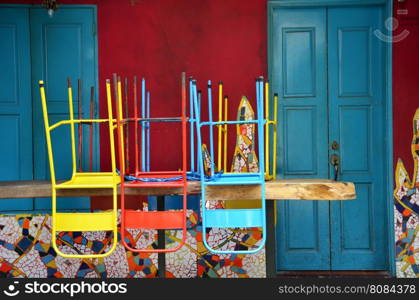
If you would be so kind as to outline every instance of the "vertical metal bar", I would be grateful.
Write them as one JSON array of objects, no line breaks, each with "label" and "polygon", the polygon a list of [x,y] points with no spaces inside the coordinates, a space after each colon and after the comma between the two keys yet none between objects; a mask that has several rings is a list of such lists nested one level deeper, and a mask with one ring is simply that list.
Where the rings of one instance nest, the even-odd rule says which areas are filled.
[{"label": "vertical metal bar", "polygon": [[262,243],[266,243],[267,234],[266,221],[266,199],[265,178],[264,155],[264,149],[263,149],[265,145],[264,140],[264,102],[263,85],[263,81],[264,83],[263,77],[260,77],[260,86],[258,112],[258,150],[260,157],[259,169],[260,173],[261,185],[261,211],[263,223],[262,226]]},{"label": "vertical metal bar", "polygon": [[[89,171],[92,172],[93,170],[93,133],[94,123],[91,123],[89,127]],[[95,115],[94,106],[95,92],[95,88],[92,86],[90,90],[90,118],[92,121]]]},{"label": "vertical metal bar", "polygon": [[[228,132],[228,128],[227,124],[224,124],[223,135],[224,133],[224,156],[223,161],[224,165],[223,170],[225,172],[227,172],[227,146]],[[224,101],[224,121],[228,121],[228,96],[225,96]]]},{"label": "vertical metal bar", "polygon": [[139,156],[138,142],[139,144],[138,137],[138,111],[137,86],[137,78],[138,77],[134,76],[133,88],[134,102],[134,132],[135,138],[134,136],[135,144],[135,173],[136,175],[139,171],[139,159],[138,154]]},{"label": "vertical metal bar", "polygon": [[[222,170],[222,127],[224,127],[220,124],[221,125],[217,125],[218,131],[218,137],[217,135],[218,141],[218,150],[217,148],[218,163],[217,161],[218,170]],[[218,114],[219,116],[218,121],[222,121],[223,115],[223,85],[222,81],[220,81],[218,87]]]},{"label": "vertical metal bar", "polygon": [[185,243],[186,238],[187,234],[187,188],[188,190],[187,181],[187,175],[186,177],[187,171],[187,129],[186,108],[187,104],[186,97],[186,75],[183,71],[181,76],[182,92],[181,90],[182,98],[182,117],[181,115],[182,123],[182,174],[183,192],[182,207],[183,211],[182,234],[182,238],[181,243]]},{"label": "vertical metal bar", "polygon": [[[114,94],[115,98],[115,108],[117,119],[118,148],[119,164],[121,175],[121,179],[125,173],[125,166],[124,151],[123,130],[123,125],[120,121],[123,119],[122,112],[122,105],[119,100],[119,96],[118,85],[120,84],[119,80],[119,76],[115,73],[113,75]],[[121,183],[122,185],[122,180]]]},{"label": "vertical metal bar", "polygon": [[121,186],[123,183],[123,175],[126,174],[125,167],[125,160],[124,139],[124,131],[123,126],[124,124],[120,122],[124,119],[123,113],[122,98],[122,85],[120,76],[119,75],[116,79],[116,84],[117,106],[117,116],[119,116],[119,126],[118,130],[119,136],[120,162],[121,168],[120,166],[121,178]]},{"label": "vertical metal bar", "polygon": [[[146,124],[146,133],[147,143],[146,141],[147,146],[146,151],[146,171],[150,171],[150,155],[151,151],[150,142],[150,130],[151,122],[147,121]],[[147,100],[146,117],[149,118],[150,118],[150,93],[148,90],[147,95]]]},{"label": "vertical metal bar", "polygon": [[[204,188],[205,182],[204,178],[205,178],[203,162],[202,155],[202,147],[201,126],[200,115],[201,109],[200,105],[201,95],[201,91],[197,91],[196,82],[194,79],[193,84],[193,90],[194,96],[193,94],[195,113],[196,111],[195,120],[197,132],[197,156],[198,154],[197,164],[198,172],[200,173],[201,183],[201,188]],[[205,202],[205,195],[206,194],[202,193],[203,198],[201,200],[201,215],[205,213],[204,208],[205,210],[205,203],[202,203],[203,202]]]},{"label": "vertical metal bar", "polygon": [[110,143],[111,159],[111,163],[112,173],[116,174],[116,164],[115,151],[114,130],[113,118],[112,105],[111,87],[111,83],[109,79],[106,79],[106,90],[108,109],[108,121],[109,131]]},{"label": "vertical metal bar", "polygon": [[[78,171],[82,173],[82,157],[83,151],[82,147],[83,143],[83,132],[82,123],[79,123],[78,128],[78,143],[79,141],[78,148]],[[82,84],[80,79],[78,79],[78,94],[77,92],[78,98],[78,112],[79,120],[81,120],[83,116],[82,115],[82,105],[83,107],[82,100]]]},{"label": "vertical metal bar", "polygon": [[[141,169],[143,172],[146,170],[145,155],[145,150],[146,152],[145,145],[145,126],[144,122],[141,122]],[[141,117],[144,118],[145,118],[145,109],[146,95],[145,78],[142,78],[142,98],[141,96],[142,106]]]},{"label": "vertical metal bar", "polygon": [[76,172],[76,167],[77,169],[76,161],[75,140],[75,128],[73,120],[74,120],[73,101],[72,91],[71,80],[70,78],[67,79],[68,87],[68,94],[69,114],[69,118],[71,122],[70,126],[71,138],[72,156],[73,166],[72,165],[73,176]]},{"label": "vertical metal bar", "polygon": [[267,179],[271,179],[270,166],[270,159],[269,154],[270,156],[269,146],[270,148],[269,141],[270,126],[269,119],[270,121],[269,112],[269,82],[270,81],[266,80],[265,85],[265,117],[266,121],[265,126],[265,162],[265,167],[266,171],[265,171]]},{"label": "vertical metal bar", "polygon": [[[259,84],[260,78],[256,78],[256,107],[257,111],[256,114],[256,118],[258,118],[259,114],[260,93],[260,88]],[[257,148],[257,146],[256,148],[257,142],[256,137],[253,142],[254,142],[254,145],[253,145],[255,152]],[[258,129],[257,127],[257,132],[259,132]],[[260,159],[260,157],[259,156],[259,161]],[[260,153],[258,155],[260,156]]]},{"label": "vertical metal bar", "polygon": [[[42,107],[43,117],[44,121],[45,133],[47,145],[48,156],[50,169],[51,182],[53,189],[53,193],[55,190],[55,184],[56,184],[54,164],[52,148],[51,135],[49,127],[49,120],[45,92],[44,81],[40,80],[42,81],[39,81],[40,92]],[[70,96],[70,88],[71,86],[70,79],[68,79],[68,93]],[[54,197],[52,202],[53,208],[53,214],[55,209],[55,207],[54,209],[55,199]],[[73,173],[74,171],[74,164],[73,166]]]},{"label": "vertical metal bar", "polygon": [[214,176],[215,167],[214,160],[214,143],[213,130],[214,124],[213,126],[212,106],[212,89],[211,82],[209,79],[208,84],[208,107],[209,119],[210,139],[210,154],[211,158],[210,164],[211,176]]},{"label": "vertical metal bar", "polygon": [[129,156],[129,123],[128,118],[129,120],[129,113],[128,115],[129,110],[128,99],[128,79],[129,78],[125,77],[124,84],[124,94],[125,114],[126,116],[125,117],[127,120],[126,124],[126,128],[125,133],[126,131],[125,137],[125,141],[124,139],[125,145],[125,149],[126,167],[126,172],[128,175],[129,171],[129,167],[130,163]]},{"label": "vertical metal bar", "polygon": [[[258,137],[258,148],[261,161],[260,165],[260,169],[265,166],[264,165],[265,159],[264,146],[265,148],[264,137],[264,121],[263,123],[264,117],[264,81],[263,77],[259,77],[259,99],[258,118],[259,122],[258,126],[261,126],[261,128],[258,128],[258,134],[262,134],[263,135]],[[265,176],[265,169],[264,167],[262,171],[261,171],[263,176]],[[260,145],[261,141],[264,144]],[[260,109],[260,114],[259,112]]]},{"label": "vertical metal bar", "polygon": [[193,92],[192,90],[193,86],[192,81],[192,77],[190,77],[189,80],[189,88],[190,108],[190,118],[189,116],[190,126],[190,164],[191,172],[195,172],[195,155],[194,151],[195,147],[194,142],[194,126],[195,126],[194,122],[194,118],[193,97]]},{"label": "vertical metal bar", "polygon": [[[194,81],[195,91],[195,96],[197,100],[197,104],[195,107],[196,116],[195,117],[195,122],[197,125],[198,127],[198,120],[200,120],[201,106],[202,91],[197,91],[196,81]],[[197,172],[199,173],[201,169],[201,165],[200,161],[202,160],[202,153],[200,153],[199,149],[201,149],[202,145],[202,141],[198,142],[197,140]]]}]

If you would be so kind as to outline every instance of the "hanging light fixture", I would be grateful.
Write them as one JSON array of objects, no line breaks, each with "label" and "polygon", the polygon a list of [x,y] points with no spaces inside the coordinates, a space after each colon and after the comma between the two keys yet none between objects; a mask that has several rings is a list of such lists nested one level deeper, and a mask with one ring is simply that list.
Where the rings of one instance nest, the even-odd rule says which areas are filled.
[{"label": "hanging light fixture", "polygon": [[57,10],[58,9],[57,0],[43,0],[42,3],[43,6],[47,9],[49,17],[53,17],[55,10]]}]

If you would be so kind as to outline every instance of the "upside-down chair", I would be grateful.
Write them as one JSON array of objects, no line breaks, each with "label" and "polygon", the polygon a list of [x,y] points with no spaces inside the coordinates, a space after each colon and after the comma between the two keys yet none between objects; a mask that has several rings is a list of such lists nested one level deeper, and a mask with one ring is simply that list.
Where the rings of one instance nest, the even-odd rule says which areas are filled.
[{"label": "upside-down chair", "polygon": [[[186,239],[187,203],[187,145],[186,141],[187,137],[186,94],[186,83],[185,74],[182,73],[181,105],[182,109],[182,117],[150,118],[150,95],[145,89],[145,79],[142,80],[142,110],[140,118],[137,107],[136,90],[136,79],[134,79],[134,117],[123,116],[122,95],[122,86],[121,79],[114,74],[114,82],[115,96],[118,102],[116,113],[119,160],[121,205],[121,238],[124,245],[129,251],[136,252],[147,252],[151,253],[166,252],[174,252],[181,248],[184,244]],[[182,157],[181,171],[150,171],[150,124],[154,122],[174,122],[181,123]],[[182,206],[182,210],[150,211],[142,211],[126,208],[126,188],[172,188],[176,187],[181,189],[183,197]],[[163,249],[135,248],[135,245],[130,245],[126,235],[128,229],[182,229],[182,237],[175,248]],[[129,136],[124,135],[130,123],[134,122],[134,144],[135,154],[134,152],[135,168],[131,171],[127,170],[126,157],[129,152]],[[141,150],[140,150],[138,137],[139,131],[139,126],[141,126]],[[139,154],[141,154],[141,169],[139,166]],[[110,82],[107,82],[107,89],[110,90]],[[108,102],[112,96],[108,92]]]},{"label": "upside-down chair", "polygon": [[[68,80],[68,93],[69,119],[60,121],[52,125],[49,124],[46,95],[43,81],[39,81],[40,93],[41,97],[45,130],[48,156],[50,169],[52,189],[52,246],[58,255],[68,258],[101,258],[110,255],[115,249],[117,245],[117,186],[120,180],[116,170],[114,138],[114,130],[115,128],[112,117],[112,103],[108,100],[108,119],[74,119],[72,86],[69,78]],[[111,161],[112,172],[78,172],[76,164],[75,125],[83,123],[108,123],[109,129]],[[112,205],[112,210],[103,212],[57,212],[57,191],[64,189],[112,189],[113,196]],[[64,253],[58,248],[56,236],[57,232],[78,232],[81,231],[113,231],[113,236],[112,245],[108,251],[104,253],[92,254],[74,254]],[[57,182],[55,174],[53,151],[51,137],[51,132],[55,129],[64,125],[69,125],[71,136],[72,172],[71,179],[63,182]]]},{"label": "upside-down chair", "polygon": [[[208,102],[209,120],[205,122],[201,121],[201,117],[196,85],[196,81],[193,81],[191,93],[193,98],[196,117],[197,141],[198,145],[202,145],[202,128],[209,125],[209,139],[210,157],[214,158],[214,141],[213,126],[232,124],[237,125],[253,124],[257,125],[258,143],[258,150],[260,158],[258,172],[235,173],[229,172],[216,173],[214,163],[210,162],[209,174],[205,174],[205,170],[202,147],[198,146],[200,169],[199,167],[201,182],[201,207],[203,242],[206,248],[213,253],[220,254],[247,254],[256,253],[264,247],[266,236],[265,197],[264,138],[264,125],[265,123],[263,111],[263,80],[258,78],[256,86],[257,102],[257,116],[256,120],[245,120],[229,121],[225,120],[214,122],[212,114],[212,90],[210,80],[208,83]],[[206,205],[206,191],[207,187],[212,188],[227,185],[259,185],[261,190],[261,208],[237,209],[209,209]],[[245,250],[228,250],[216,249],[210,245],[207,240],[206,233],[208,228],[251,228],[258,227],[262,228],[262,238],[257,247]]]}]

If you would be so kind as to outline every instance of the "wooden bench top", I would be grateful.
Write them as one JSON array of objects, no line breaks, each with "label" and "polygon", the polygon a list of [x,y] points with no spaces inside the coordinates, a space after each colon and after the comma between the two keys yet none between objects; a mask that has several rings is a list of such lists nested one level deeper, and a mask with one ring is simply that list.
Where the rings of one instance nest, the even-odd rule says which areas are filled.
[{"label": "wooden bench top", "polygon": [[[348,200],[356,198],[356,193],[354,184],[349,182],[339,182],[323,179],[289,179],[285,180],[274,180],[266,182],[266,200]],[[51,186],[50,181],[0,181],[0,199],[37,198],[51,197]],[[207,200],[253,200],[260,199],[260,186],[254,185],[232,185],[230,186],[213,186],[207,187]],[[112,196],[112,189],[63,189],[57,191],[57,196],[62,197],[89,196]],[[126,188],[126,195],[182,195],[182,188]],[[201,193],[200,182],[188,182],[188,194],[197,194]]]}]

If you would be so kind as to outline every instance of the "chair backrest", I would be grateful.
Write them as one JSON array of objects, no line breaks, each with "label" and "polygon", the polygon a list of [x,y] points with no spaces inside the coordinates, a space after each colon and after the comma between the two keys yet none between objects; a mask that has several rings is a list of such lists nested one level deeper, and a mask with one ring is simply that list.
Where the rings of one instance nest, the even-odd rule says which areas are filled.
[{"label": "chair backrest", "polygon": [[51,126],[50,127],[44,81],[39,81],[44,123],[50,169],[51,179],[53,186],[55,186],[56,182],[55,170],[51,137],[51,131],[60,126],[67,124],[70,126],[71,142],[72,170],[73,177],[77,173],[75,135],[75,123],[81,124],[84,123],[102,123],[107,122],[109,127],[110,146],[111,156],[111,164],[112,172],[116,174],[115,152],[114,139],[114,121],[112,115],[112,102],[109,96],[108,99],[108,119],[74,120],[73,98],[72,87],[70,78],[68,78],[67,83],[69,114],[68,120],[63,120],[58,122]]},{"label": "chair backrest", "polygon": [[[150,118],[150,93],[145,91],[145,80],[143,79],[141,84],[142,90],[141,92],[142,96],[142,106],[141,119],[137,115],[136,84],[134,86],[134,117],[124,116],[122,89],[122,82],[120,77],[115,74],[113,75],[114,95],[116,103],[116,119],[119,160],[119,167],[121,174],[125,174],[127,169],[126,163],[126,159],[128,159],[128,149],[125,148],[130,145],[126,141],[129,137],[124,131],[124,126],[128,127],[130,121],[134,121],[137,127],[140,120],[142,125],[141,131],[143,131],[153,121],[162,121],[166,122],[181,121],[182,127],[182,170],[184,170],[186,175],[187,163],[187,153],[186,132],[187,128],[186,124],[187,120],[186,113],[186,83],[185,74],[182,72],[182,82],[181,101],[182,109],[181,118]],[[150,170],[149,164],[150,144],[150,135],[149,131],[144,139],[144,133],[142,132],[141,152],[137,147],[138,146],[137,135],[136,134],[134,139],[135,143],[135,169],[137,173],[138,168],[139,154],[141,155],[141,166],[142,172],[149,172]],[[110,92],[110,81],[107,81],[107,86],[109,83],[109,90]],[[111,96],[109,92],[108,99],[110,102]],[[136,82],[136,78],[134,78],[134,82]],[[147,149],[145,146],[147,143]]]},{"label": "chair backrest", "polygon": [[[214,148],[214,141],[213,126],[225,126],[225,132],[227,125],[251,124],[257,125],[257,141],[253,141],[257,146],[260,160],[259,161],[259,173],[261,177],[260,181],[263,181],[265,170],[265,156],[264,125],[265,122],[264,117],[264,110],[263,103],[264,103],[263,80],[261,77],[256,80],[256,108],[257,112],[254,120],[246,120],[228,121],[227,118],[217,122],[213,121],[212,104],[212,92],[211,81],[208,81],[208,121],[202,121],[199,107],[200,103],[197,90],[196,80],[192,80],[191,89],[192,98],[194,103],[195,119],[198,139],[197,143],[201,163],[198,163],[198,166],[203,166],[202,159],[203,159],[202,142],[201,128],[204,126],[209,126],[209,156],[211,160],[209,165],[210,177],[215,177]],[[202,181],[205,177],[205,170],[200,171]]]}]

